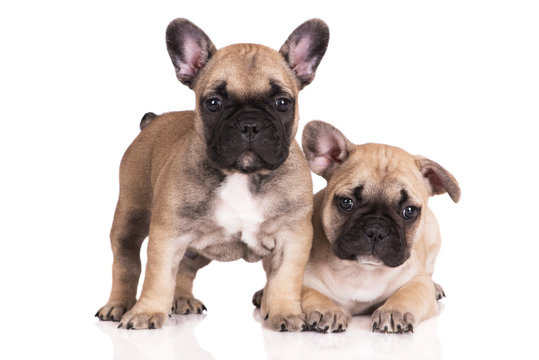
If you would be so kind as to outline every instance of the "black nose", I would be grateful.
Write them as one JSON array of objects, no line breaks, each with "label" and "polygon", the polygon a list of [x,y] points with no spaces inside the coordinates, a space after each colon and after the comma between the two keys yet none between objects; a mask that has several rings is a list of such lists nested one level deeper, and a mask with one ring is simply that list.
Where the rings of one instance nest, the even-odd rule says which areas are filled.
[{"label": "black nose", "polygon": [[382,225],[378,224],[372,224],[365,228],[365,234],[370,242],[374,242],[383,240],[384,239],[389,235],[391,231],[386,227]]},{"label": "black nose", "polygon": [[251,141],[257,136],[260,131],[260,127],[258,123],[252,120],[244,120],[246,121],[241,121],[238,125],[238,129],[242,134],[245,139]]}]

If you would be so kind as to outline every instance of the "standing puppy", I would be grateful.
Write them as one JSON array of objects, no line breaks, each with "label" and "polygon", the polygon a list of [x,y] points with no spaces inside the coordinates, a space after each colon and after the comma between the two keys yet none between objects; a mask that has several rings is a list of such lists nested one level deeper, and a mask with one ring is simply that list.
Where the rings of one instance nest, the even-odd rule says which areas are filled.
[{"label": "standing puppy", "polygon": [[341,309],[352,315],[372,313],[373,331],[398,333],[412,331],[414,325],[434,315],[437,309],[436,300],[443,295],[443,290],[432,281],[435,259],[440,247],[440,235],[437,221],[427,205],[430,196],[447,192],[454,202],[459,201],[460,191],[457,181],[451,174],[435,162],[419,156],[412,156],[400,148],[376,144],[354,145],[339,131],[327,123],[314,121],[307,124],[303,133],[303,149],[313,172],[324,177],[328,182],[327,187],[315,195],[313,221],[314,239],[309,262],[305,271],[303,306],[310,326],[323,331],[345,329],[350,320]]},{"label": "standing puppy", "polygon": [[[120,194],[111,231],[111,241],[114,258],[112,289],[108,303],[95,314],[102,320],[122,321],[119,327],[140,329],[161,327],[171,310],[179,314],[200,313],[206,307],[192,295],[192,286],[197,270],[212,260],[230,261],[242,258],[248,261],[257,261],[264,258],[267,271],[266,297],[261,307],[271,329],[295,331],[302,330],[304,316],[301,309],[300,296],[303,274],[312,240],[312,184],[308,165],[294,137],[298,126],[298,92],[313,80],[316,69],[327,48],[329,32],[325,22],[316,19],[305,22],[294,31],[278,52],[264,46],[252,44],[236,44],[217,50],[206,34],[187,19],[175,19],[168,27],[166,36],[168,49],[178,79],[196,92],[195,111],[169,113],[155,118],[147,115],[141,124],[142,131],[125,153],[120,168]],[[136,294],[141,267],[139,252],[142,242],[149,234],[148,259],[142,293],[136,302]]]}]

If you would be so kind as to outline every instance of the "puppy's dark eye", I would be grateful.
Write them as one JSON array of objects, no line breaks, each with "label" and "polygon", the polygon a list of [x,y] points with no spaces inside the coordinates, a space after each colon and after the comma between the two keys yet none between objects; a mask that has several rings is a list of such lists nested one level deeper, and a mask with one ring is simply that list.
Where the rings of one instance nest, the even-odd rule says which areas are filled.
[{"label": "puppy's dark eye", "polygon": [[418,208],[414,206],[405,206],[402,213],[402,217],[406,220],[412,220],[416,218],[418,216],[419,212],[419,208]]},{"label": "puppy's dark eye", "polygon": [[222,105],[222,103],[220,99],[216,98],[211,98],[206,101],[206,107],[209,111],[214,112],[216,112],[220,110]]},{"label": "puppy's dark eye", "polygon": [[283,112],[288,110],[290,106],[291,102],[291,101],[286,98],[280,98],[275,101],[275,105],[278,111],[279,111]]},{"label": "puppy's dark eye", "polygon": [[341,209],[345,211],[350,211],[353,209],[354,205],[354,201],[350,198],[343,197],[338,199],[338,204]]}]

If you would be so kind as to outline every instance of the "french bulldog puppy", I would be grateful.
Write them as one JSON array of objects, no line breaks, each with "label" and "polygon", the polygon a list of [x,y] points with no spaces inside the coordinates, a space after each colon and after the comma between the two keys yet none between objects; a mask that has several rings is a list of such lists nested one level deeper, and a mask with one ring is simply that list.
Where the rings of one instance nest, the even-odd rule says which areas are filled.
[{"label": "french bulldog puppy", "polygon": [[[111,232],[111,243],[113,252],[112,289],[108,302],[95,314],[100,320],[121,321],[119,327],[130,329],[160,328],[171,311],[178,314],[201,313],[206,307],[192,294],[192,284],[198,270],[212,260],[229,261],[243,258],[247,261],[263,260],[267,273],[266,296],[261,305],[267,327],[281,331],[300,331],[304,326],[304,317],[300,300],[304,269],[312,242],[312,186],[309,166],[294,138],[298,127],[298,92],[313,80],[317,68],[327,48],[329,33],[327,25],[319,19],[309,20],[298,27],[278,51],[257,44],[235,44],[218,50],[203,31],[186,19],[176,19],[169,24],[166,34],[167,47],[179,81],[193,89],[196,96],[195,110],[169,113],[158,116],[149,112],[141,121],[141,132],[124,154],[120,169],[120,193]],[[140,246],[149,234],[148,257],[142,293],[136,302],[137,285],[141,270]]]},{"label": "french bulldog puppy", "polygon": [[338,130],[329,124],[319,121],[312,121],[304,128],[302,141],[303,149],[312,171],[327,180],[327,187],[315,194],[313,219],[314,239],[304,279],[303,309],[308,318],[308,325],[318,330],[327,331],[344,330],[351,319],[342,313],[355,315],[372,313],[372,331],[399,333],[412,331],[416,324],[434,315],[437,310],[437,300],[445,295],[441,287],[432,281],[435,262],[441,243],[439,228],[435,217],[428,205],[429,197],[447,192],[454,202],[458,202],[461,193],[458,183],[450,173],[437,163],[421,156],[414,156],[397,147],[377,144],[354,145]]},{"label": "french bulldog puppy", "polygon": [[[434,315],[437,310],[436,301],[445,296],[442,287],[432,281],[435,261],[441,242],[437,221],[427,204],[430,196],[447,193],[455,203],[460,199],[460,188],[454,177],[436,162],[420,156],[414,156],[399,148],[386,145],[374,144],[354,145],[338,130],[329,124],[319,121],[314,121],[307,124],[303,132],[303,149],[313,172],[324,177],[328,182],[326,187],[315,195],[313,219],[314,238],[309,261],[305,270],[304,287],[302,291],[302,306],[307,318],[308,328],[319,331],[344,331],[349,325],[351,315],[372,313],[372,331],[400,333],[413,331],[414,325]],[[253,303],[258,306],[263,298],[263,290],[254,294]]]}]

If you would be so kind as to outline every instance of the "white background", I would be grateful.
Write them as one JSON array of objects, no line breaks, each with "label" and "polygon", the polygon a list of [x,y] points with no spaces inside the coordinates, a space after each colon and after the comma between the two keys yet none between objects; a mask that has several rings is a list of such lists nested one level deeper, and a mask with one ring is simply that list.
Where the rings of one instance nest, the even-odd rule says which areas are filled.
[{"label": "white background", "polygon": [[[0,6],[0,168],[2,248],[0,254],[1,296],[0,359],[63,358],[67,359],[283,359],[374,358],[451,359],[499,357],[538,358],[537,337],[538,162],[539,78],[539,11],[535,1],[300,1],[265,2],[201,1],[63,1],[3,2]],[[443,243],[434,277],[448,293],[439,316],[418,326],[413,336],[372,335],[367,317],[356,317],[350,330],[343,334],[280,334],[263,329],[250,302],[252,293],[265,283],[261,264],[213,263],[199,272],[194,292],[210,309],[206,316],[174,316],[161,331],[116,331],[115,324],[98,322],[93,313],[106,301],[110,287],[111,254],[108,235],[118,191],[118,166],[123,152],[138,132],[138,122],[144,113],[193,109],[194,95],[176,80],[165,46],[164,33],[169,20],[185,16],[201,27],[218,47],[238,42],[257,42],[278,49],[294,28],[311,17],[324,18],[331,30],[330,46],[313,83],[300,94],[301,129],[312,118],[331,122],[356,143],[378,142],[396,145],[439,162],[456,176],[462,186],[462,201],[454,205],[446,194],[432,199],[431,205],[441,224]],[[322,179],[316,178],[316,190],[324,186]]]}]

